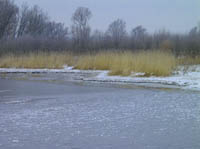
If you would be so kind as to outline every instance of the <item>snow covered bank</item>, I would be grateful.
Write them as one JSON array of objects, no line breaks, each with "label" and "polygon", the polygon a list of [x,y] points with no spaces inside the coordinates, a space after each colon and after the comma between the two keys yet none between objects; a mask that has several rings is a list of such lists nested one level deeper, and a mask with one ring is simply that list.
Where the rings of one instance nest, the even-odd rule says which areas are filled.
[{"label": "snow covered bank", "polygon": [[32,69],[16,68],[0,68],[0,73],[87,73],[96,72],[100,72],[102,71],[97,71],[85,70],[81,70],[73,69],[73,67],[70,67],[66,66],[62,69]]},{"label": "snow covered bank", "polygon": [[84,80],[91,81],[109,82],[113,82],[130,83],[153,83],[165,85],[170,85],[185,89],[200,90],[200,72],[190,72],[183,74],[179,74],[167,77],[142,77],[132,76],[128,77],[114,76],[110,76],[109,77],[108,72],[101,72],[98,76],[93,78],[88,78]]},{"label": "snow covered bank", "polygon": [[178,70],[180,71],[175,72],[174,75],[167,77],[153,77],[155,76],[149,77],[140,77],[144,74],[142,73],[134,73],[130,76],[126,77],[118,76],[109,76],[108,73],[110,71],[103,71],[83,70],[76,70],[72,68],[74,67],[67,67],[67,66],[62,69],[21,69],[9,68],[11,69],[4,68],[0,68],[0,73],[73,73],[77,74],[82,73],[95,74],[88,77],[79,78],[81,79],[79,80],[88,81],[104,82],[125,83],[153,83],[171,86],[175,86],[179,88],[185,89],[200,90],[200,66],[189,66],[186,71],[185,67],[180,67]]},{"label": "snow covered bank", "polygon": [[110,76],[108,75],[108,71],[101,72],[99,75],[93,78],[88,78],[87,80],[99,81],[106,82],[111,82],[138,83],[153,83],[167,85],[171,85],[175,86],[179,88],[185,89],[200,90],[200,67],[199,65],[195,65],[193,66],[184,67],[180,66],[178,69],[178,71],[174,72],[174,75],[167,77],[157,77],[153,76],[149,77],[140,77],[144,74],[140,73],[134,73],[130,76],[128,77],[114,76]]}]

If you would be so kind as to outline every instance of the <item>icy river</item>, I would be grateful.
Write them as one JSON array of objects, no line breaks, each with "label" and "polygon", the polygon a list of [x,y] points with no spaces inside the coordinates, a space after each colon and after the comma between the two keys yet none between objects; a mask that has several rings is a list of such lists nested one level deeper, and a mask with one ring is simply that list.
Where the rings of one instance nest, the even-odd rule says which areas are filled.
[{"label": "icy river", "polygon": [[200,92],[196,91],[183,90],[179,89],[155,88],[150,88],[138,87],[130,85],[124,85],[104,84],[65,81],[48,80],[40,79],[41,76],[36,75],[31,79],[22,79],[1,77],[0,82],[0,149],[200,149]]}]

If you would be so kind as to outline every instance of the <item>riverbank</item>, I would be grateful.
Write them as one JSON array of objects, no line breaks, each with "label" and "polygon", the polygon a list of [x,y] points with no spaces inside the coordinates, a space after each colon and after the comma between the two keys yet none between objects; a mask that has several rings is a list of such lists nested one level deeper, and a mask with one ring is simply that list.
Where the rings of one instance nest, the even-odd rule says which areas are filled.
[{"label": "riverbank", "polygon": [[[13,78],[13,76],[17,76],[17,78],[24,78],[28,79],[32,77],[34,78],[41,79],[58,80],[59,78],[61,82],[62,80],[73,81],[79,81],[88,82],[105,83],[126,84],[133,84],[145,86],[175,88],[185,89],[196,90],[200,90],[200,66],[198,65],[195,65],[188,67],[186,72],[185,67],[181,66],[180,66],[176,72],[175,70],[171,76],[162,77],[154,76],[145,77],[143,73],[133,73],[129,76],[111,76],[109,75],[109,71],[97,70],[83,70],[73,69],[73,67],[70,67],[66,66],[62,69],[28,69],[6,68],[0,68],[0,77],[3,78]],[[39,76],[43,76],[42,78]]]}]

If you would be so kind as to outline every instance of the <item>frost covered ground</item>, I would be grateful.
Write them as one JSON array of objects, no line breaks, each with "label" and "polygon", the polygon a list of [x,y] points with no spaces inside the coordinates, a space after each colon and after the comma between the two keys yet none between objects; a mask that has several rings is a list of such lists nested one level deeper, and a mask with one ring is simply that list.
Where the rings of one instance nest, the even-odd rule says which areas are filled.
[{"label": "frost covered ground", "polygon": [[110,76],[108,75],[109,71],[86,70],[77,70],[72,68],[74,67],[68,67],[66,66],[62,69],[26,69],[6,68],[0,68],[0,73],[69,73],[80,74],[78,73],[85,74],[93,74],[88,77],[84,77],[80,78],[80,80],[87,81],[104,82],[117,83],[134,83],[153,84],[168,85],[168,86],[181,88],[184,89],[200,90],[200,67],[199,65],[195,65],[193,66],[182,67],[180,66],[172,75],[168,77],[157,77],[153,76],[149,77],[142,77],[144,73],[132,73],[132,75],[127,77],[117,76]]}]

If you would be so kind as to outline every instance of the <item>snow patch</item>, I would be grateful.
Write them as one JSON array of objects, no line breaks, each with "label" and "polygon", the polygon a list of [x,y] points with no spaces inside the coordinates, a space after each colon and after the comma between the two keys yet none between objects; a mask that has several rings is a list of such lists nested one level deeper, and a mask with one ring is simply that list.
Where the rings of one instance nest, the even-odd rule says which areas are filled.
[{"label": "snow patch", "polygon": [[200,90],[200,65],[189,66],[187,67],[181,67],[183,66],[178,67],[177,71],[175,71],[173,75],[168,77],[157,77],[153,76],[149,77],[140,77],[145,75],[143,74],[145,73],[132,73],[131,76],[126,77],[118,76],[110,76],[108,75],[109,71],[91,70],[82,70],[72,69],[75,67],[67,66],[67,65],[62,68],[64,69],[27,69],[7,68],[0,68],[0,73],[73,73],[78,74],[82,73],[89,74],[96,74],[91,76],[93,77],[84,77],[80,80],[87,81],[110,82],[114,82],[133,83],[154,83],[166,85],[171,85],[179,87],[179,88],[188,89]]},{"label": "snow patch", "polygon": [[102,71],[94,70],[82,70],[72,69],[75,67],[64,66],[63,69],[33,69],[17,68],[0,68],[0,73],[89,73],[96,72],[100,72]]},{"label": "snow patch", "polygon": [[188,71],[184,70],[185,71],[181,70],[184,68],[179,69],[179,71],[174,72],[174,75],[167,77],[157,77],[153,76],[149,77],[137,77],[140,76],[144,76],[144,73],[134,73],[130,76],[126,77],[118,76],[110,76],[108,75],[109,71],[103,71],[96,76],[97,77],[90,78],[86,78],[83,80],[89,81],[93,81],[110,82],[114,82],[133,83],[154,83],[166,85],[171,85],[176,86],[180,88],[185,89],[200,90],[200,66],[190,66],[192,67],[186,70]]}]

